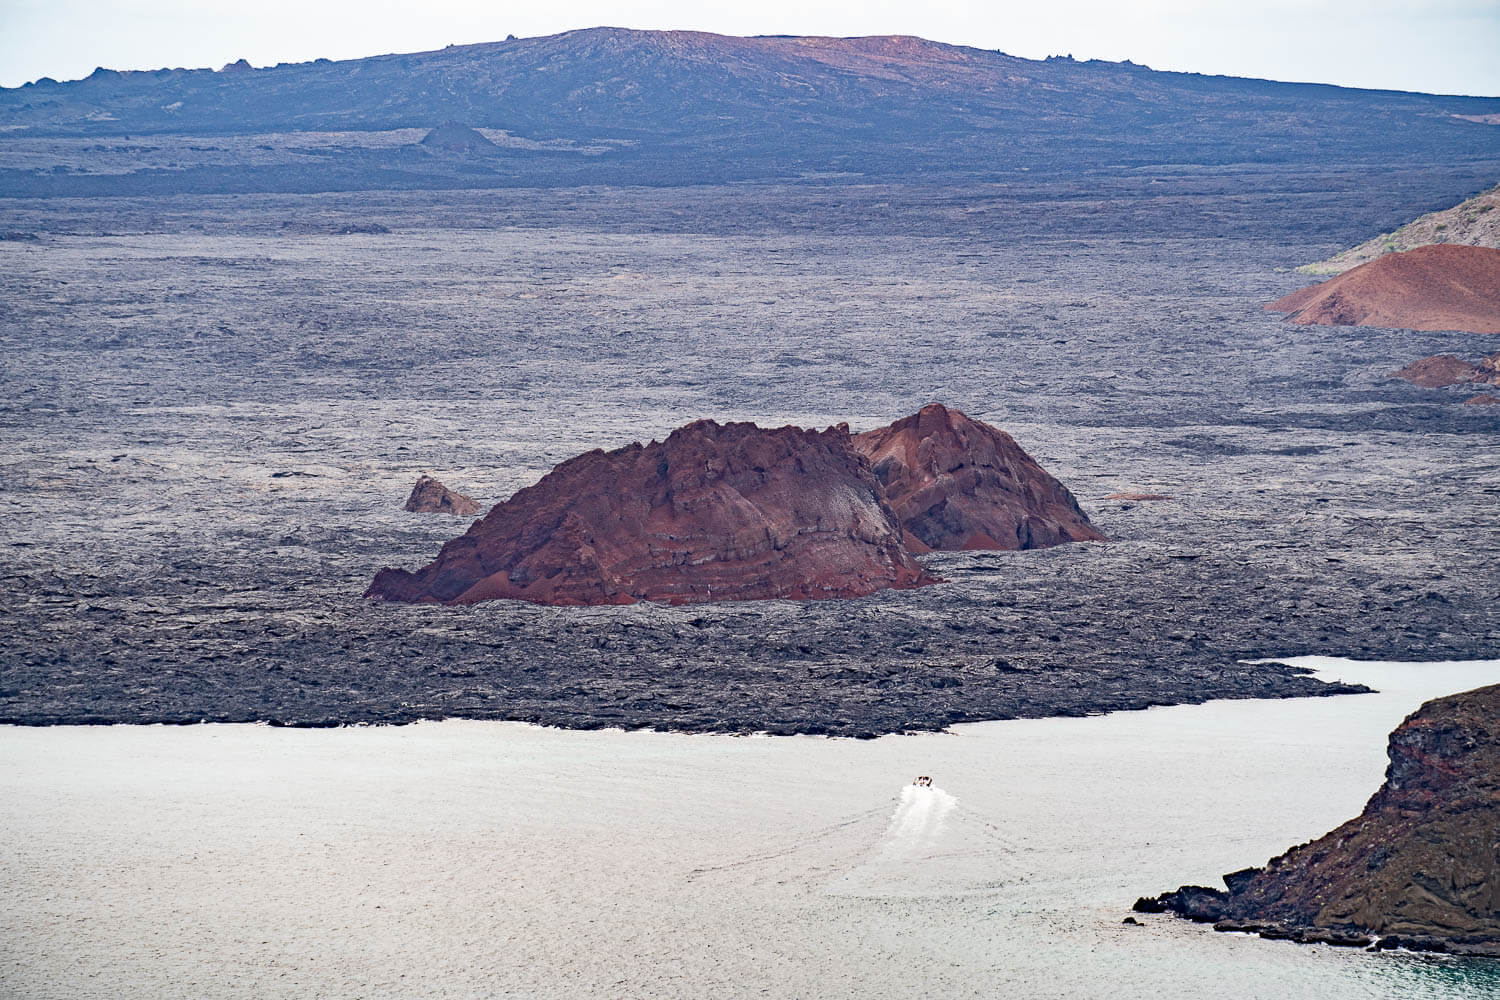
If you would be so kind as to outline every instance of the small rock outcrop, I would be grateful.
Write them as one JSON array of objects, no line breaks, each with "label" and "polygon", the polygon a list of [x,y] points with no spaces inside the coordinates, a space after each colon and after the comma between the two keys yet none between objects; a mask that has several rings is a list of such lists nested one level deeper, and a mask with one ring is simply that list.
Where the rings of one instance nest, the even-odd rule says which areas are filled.
[{"label": "small rock outcrop", "polygon": [[425,137],[420,141],[420,145],[430,150],[443,152],[474,153],[493,153],[499,148],[495,143],[475,129],[453,121],[447,121],[429,131]]},{"label": "small rock outcrop", "polygon": [[405,510],[411,512],[448,514],[462,516],[472,516],[478,514],[482,508],[478,502],[469,497],[451,490],[434,478],[422,474],[418,479],[405,505]]},{"label": "small rock outcrop", "polygon": [[533,486],[521,490],[444,546],[434,562],[416,572],[381,569],[365,596],[395,601],[465,604],[491,599],[516,599],[554,605],[626,604],[644,600],[673,604],[719,600],[852,598],[887,588],[910,588],[938,581],[913,560],[880,485],[842,427],[819,432],[790,427],[767,431],[749,423],[724,424],[704,419],[674,431],[665,441],[585,454],[563,463]]},{"label": "small rock outcrop", "polygon": [[1414,362],[1395,372],[1394,376],[1424,387],[1437,388],[1473,383],[1500,385],[1500,352],[1473,363],[1449,354],[1431,356]]},{"label": "small rock outcrop", "polygon": [[1485,393],[1471,397],[1464,401],[1464,405],[1474,405],[1481,406],[1500,405],[1500,398],[1492,394]]},{"label": "small rock outcrop", "polygon": [[1500,957],[1500,693],[1500,684],[1427,702],[1390,735],[1386,779],[1360,816],[1319,839],[1294,848],[1259,869],[1253,868],[1224,876],[1227,891],[1195,886],[1136,902],[1138,912],[1172,912],[1231,931],[1259,931],[1263,936],[1338,944],[1360,944]]},{"label": "small rock outcrop", "polygon": [[858,434],[853,439],[854,446],[867,457],[915,551],[980,549],[1013,550],[1038,548],[1076,541],[1104,540],[1066,488],[1030,457],[1007,433],[938,404],[930,404],[916,414],[881,429]]},{"label": "small rock outcrop", "polygon": [[1359,325],[1432,331],[1451,330],[1479,333],[1500,333],[1500,249],[1474,246],[1434,244],[1403,252],[1386,254],[1329,280],[1292,293],[1264,307],[1269,310],[1289,313],[1290,322],[1308,325]]}]

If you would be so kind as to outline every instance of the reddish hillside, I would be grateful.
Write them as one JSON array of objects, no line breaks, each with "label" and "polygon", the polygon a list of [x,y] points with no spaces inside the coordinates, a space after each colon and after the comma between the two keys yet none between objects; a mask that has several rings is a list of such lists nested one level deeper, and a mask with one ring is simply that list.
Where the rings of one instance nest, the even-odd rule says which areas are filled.
[{"label": "reddish hillside", "polygon": [[1473,363],[1452,355],[1436,355],[1418,360],[1395,372],[1394,376],[1424,387],[1436,388],[1467,384],[1491,384],[1500,385],[1500,352]]},{"label": "reddish hillside", "polygon": [[1451,245],[1429,245],[1401,253],[1387,254],[1320,284],[1293,293],[1267,305],[1265,309],[1290,313],[1289,320],[1300,324],[1361,325],[1422,330],[1459,330],[1478,333],[1500,333],[1500,249]]},{"label": "reddish hillside", "polygon": [[1066,488],[1030,457],[1007,433],[938,404],[932,404],[888,427],[856,435],[853,445],[868,458],[915,551],[974,549],[1033,549],[1074,541],[1103,540]]},{"label": "reddish hillside", "polygon": [[748,423],[719,424],[705,420],[680,428],[661,443],[635,444],[612,452],[594,451],[569,460],[477,521],[466,534],[446,544],[434,562],[414,573],[386,568],[378,574],[365,596],[400,601],[461,604],[504,597],[554,605],[623,604],[644,600],[676,604],[714,600],[851,598],[892,587],[913,587],[935,582],[911,557],[878,482],[842,427],[820,432],[788,427],[769,431]]}]

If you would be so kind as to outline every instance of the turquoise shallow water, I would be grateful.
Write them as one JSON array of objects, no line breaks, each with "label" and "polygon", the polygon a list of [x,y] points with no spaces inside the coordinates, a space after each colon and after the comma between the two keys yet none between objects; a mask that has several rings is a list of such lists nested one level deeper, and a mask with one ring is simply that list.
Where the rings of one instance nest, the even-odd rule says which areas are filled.
[{"label": "turquoise shallow water", "polygon": [[[1134,898],[1257,863],[1354,815],[1382,779],[1386,733],[1424,699],[1500,680],[1500,664],[1361,664],[1319,659],[1309,666],[1379,688],[1379,695],[1273,702],[1222,702],[1092,718],[985,723],[936,734],[857,741],[546,730],[511,724],[452,722],[398,728],[292,731],[250,726],[0,729],[0,994],[20,996],[609,996],[1457,998],[1500,997],[1500,963],[1310,947],[1227,934],[1161,916],[1138,928],[1121,924]],[[915,774],[932,775],[932,788],[912,787]]]}]

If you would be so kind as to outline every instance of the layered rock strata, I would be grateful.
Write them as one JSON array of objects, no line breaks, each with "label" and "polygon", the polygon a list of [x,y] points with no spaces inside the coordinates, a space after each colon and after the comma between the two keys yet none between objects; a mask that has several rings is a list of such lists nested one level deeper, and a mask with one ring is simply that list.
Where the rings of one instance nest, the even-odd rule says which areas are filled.
[{"label": "layered rock strata", "polygon": [[1323,943],[1435,951],[1500,957],[1500,702],[1500,684],[1431,701],[1410,716],[1389,737],[1387,778],[1359,816],[1319,839],[1294,848],[1266,864],[1223,877],[1228,891],[1192,886],[1136,903],[1137,911],[1175,913],[1231,931],[1257,931],[1264,936]]},{"label": "layered rock strata", "polygon": [[1036,462],[1005,432],[936,403],[911,416],[853,438],[854,447],[868,459],[906,533],[908,546],[915,551],[981,549],[1008,550],[1033,549],[1077,541],[1104,540],[1067,489]]}]

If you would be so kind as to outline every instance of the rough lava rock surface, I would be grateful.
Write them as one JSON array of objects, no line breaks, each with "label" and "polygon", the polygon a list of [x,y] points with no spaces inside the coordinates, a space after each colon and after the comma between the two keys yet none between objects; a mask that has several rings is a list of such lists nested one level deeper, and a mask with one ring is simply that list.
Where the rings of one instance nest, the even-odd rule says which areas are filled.
[{"label": "rough lava rock surface", "polygon": [[1288,320],[1297,324],[1356,325],[1431,331],[1454,330],[1481,333],[1500,333],[1500,248],[1452,245],[1430,245],[1399,253],[1389,253],[1329,280],[1292,293],[1264,306],[1268,310],[1289,313]]},{"label": "rough lava rock surface", "polygon": [[907,545],[915,551],[952,550],[1016,550],[1040,548],[1069,542],[1105,540],[1066,488],[1046,471],[1005,432],[938,404],[931,404],[912,415],[880,429],[855,435],[854,446],[868,459],[907,535]]},{"label": "rough lava rock surface", "polygon": [[521,490],[444,546],[435,562],[414,573],[388,568],[379,572],[365,596],[407,602],[459,604],[506,598],[556,605],[628,604],[644,600],[671,604],[775,598],[802,600],[858,597],[888,588],[911,588],[938,581],[913,560],[903,543],[902,531],[869,467],[842,426],[821,432],[790,427],[766,431],[751,423],[720,424],[703,419],[674,431],[665,441],[589,452],[561,464],[535,485]]},{"label": "rough lava rock surface", "polygon": [[1170,911],[1200,921],[1215,921],[1219,930],[1259,931],[1265,936],[1341,944],[1362,944],[1500,957],[1500,701],[1500,684],[1427,702],[1390,735],[1386,780],[1358,817],[1321,838],[1288,851],[1264,867],[1225,875],[1228,892],[1195,886],[1136,902],[1137,911]]},{"label": "rough lava rock surface", "polygon": [[478,502],[467,496],[451,490],[434,478],[422,474],[417,481],[405,505],[406,511],[424,513],[439,513],[463,516],[471,516],[479,513],[482,508]]}]

